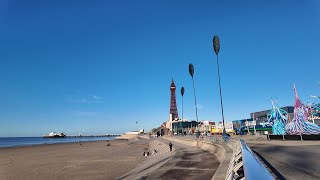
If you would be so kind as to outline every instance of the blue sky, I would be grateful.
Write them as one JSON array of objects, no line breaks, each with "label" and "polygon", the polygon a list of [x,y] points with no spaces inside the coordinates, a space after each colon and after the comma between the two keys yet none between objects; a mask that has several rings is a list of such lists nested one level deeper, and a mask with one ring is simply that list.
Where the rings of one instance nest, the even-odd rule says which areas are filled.
[{"label": "blue sky", "polygon": [[159,125],[168,119],[171,78],[174,78],[178,89],[177,98],[179,112],[181,117],[181,97],[179,93],[181,86],[185,86],[184,107],[184,118],[195,119],[195,112],[193,104],[192,83],[188,70],[188,64],[193,62],[195,69],[195,82],[197,97],[200,108],[198,113],[201,120],[221,121],[219,94],[216,61],[212,46],[212,37],[217,33],[221,42],[220,55],[221,81],[226,121],[230,121],[249,117],[250,112],[271,108],[270,97],[276,98],[280,106],[293,105],[294,98],[292,84],[296,84],[299,95],[303,101],[314,101],[308,95],[320,95],[319,77],[320,53],[319,49],[320,35],[320,1],[243,1],[239,2],[203,1],[81,1],[29,1],[1,0],[0,8],[0,136],[39,136],[52,131],[74,134],[83,133],[87,134],[120,133],[141,128],[150,129]]}]

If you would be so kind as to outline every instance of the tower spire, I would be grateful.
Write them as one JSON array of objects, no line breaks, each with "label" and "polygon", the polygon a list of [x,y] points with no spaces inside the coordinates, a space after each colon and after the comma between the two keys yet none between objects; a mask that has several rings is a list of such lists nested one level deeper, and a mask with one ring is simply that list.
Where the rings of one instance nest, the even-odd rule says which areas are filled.
[{"label": "tower spire", "polygon": [[179,118],[178,115],[176,100],[176,96],[175,93],[176,88],[173,78],[172,79],[172,80],[170,88],[171,95],[170,100],[170,110],[169,114],[173,115],[172,116],[172,120],[178,119]]}]

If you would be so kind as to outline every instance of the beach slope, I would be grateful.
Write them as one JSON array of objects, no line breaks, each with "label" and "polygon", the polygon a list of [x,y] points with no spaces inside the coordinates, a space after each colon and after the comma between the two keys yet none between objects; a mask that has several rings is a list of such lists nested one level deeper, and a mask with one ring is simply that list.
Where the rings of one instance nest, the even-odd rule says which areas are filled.
[{"label": "beach slope", "polygon": [[129,142],[126,140],[118,140],[110,141],[110,146],[108,146],[106,141],[74,143],[44,145],[40,145],[25,147],[0,148],[0,179],[47,179],[45,180],[55,179],[114,179],[130,171],[145,160],[142,155],[144,148],[148,148],[148,140],[142,139],[134,142]]}]

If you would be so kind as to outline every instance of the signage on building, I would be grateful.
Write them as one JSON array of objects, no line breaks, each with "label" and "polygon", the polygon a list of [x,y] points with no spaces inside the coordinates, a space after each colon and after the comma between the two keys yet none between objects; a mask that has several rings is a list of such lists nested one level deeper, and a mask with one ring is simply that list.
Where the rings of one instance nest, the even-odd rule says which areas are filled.
[{"label": "signage on building", "polygon": [[210,125],[209,124],[209,121],[203,121],[203,125],[206,126]]},{"label": "signage on building", "polygon": [[[215,127],[211,129],[211,133],[222,133],[223,131],[223,123],[219,122],[221,123],[218,123],[214,126]],[[225,122],[225,128],[227,133],[233,133],[234,131],[233,127],[233,123],[231,122]]]},{"label": "signage on building", "polygon": [[246,121],[245,124],[247,126],[255,126],[256,125],[256,121]]}]

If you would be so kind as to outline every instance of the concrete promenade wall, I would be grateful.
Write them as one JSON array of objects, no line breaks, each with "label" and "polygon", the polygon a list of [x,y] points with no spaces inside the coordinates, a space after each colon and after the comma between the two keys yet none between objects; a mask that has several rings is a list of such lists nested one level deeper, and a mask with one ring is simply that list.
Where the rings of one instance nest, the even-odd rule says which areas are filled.
[{"label": "concrete promenade wall", "polygon": [[188,139],[181,139],[173,138],[165,136],[163,136],[163,138],[168,140],[180,143],[185,145],[194,146],[198,146],[198,142],[200,141],[196,141]]},{"label": "concrete promenade wall", "polygon": [[198,147],[209,152],[214,154],[220,162],[220,165],[216,172],[212,178],[212,179],[217,180],[224,180],[227,174],[228,169],[231,158],[233,151],[229,147],[225,145],[221,145],[213,143],[202,141],[189,139],[177,138],[173,138],[166,136],[162,137],[167,140],[190,146]]}]

